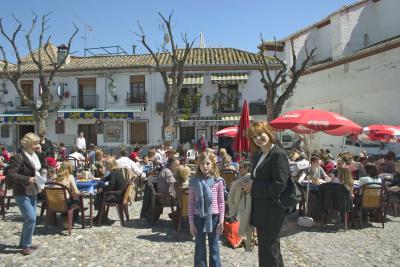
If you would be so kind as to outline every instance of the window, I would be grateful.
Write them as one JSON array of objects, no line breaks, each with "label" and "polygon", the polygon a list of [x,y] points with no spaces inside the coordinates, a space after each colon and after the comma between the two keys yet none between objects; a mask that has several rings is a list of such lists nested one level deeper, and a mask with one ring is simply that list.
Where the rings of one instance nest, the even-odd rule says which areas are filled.
[{"label": "window", "polygon": [[[33,80],[24,80],[20,82],[20,86],[25,95],[30,99],[33,100],[33,87],[34,83]],[[20,103],[16,103],[18,104],[16,105],[22,107],[27,106],[27,103],[26,103],[21,99]]]},{"label": "window", "polygon": [[219,112],[239,112],[239,102],[238,85],[236,84],[220,84],[219,87]]},{"label": "window", "polygon": [[105,122],[104,125],[103,133],[104,135],[104,141],[105,143],[110,142],[122,142],[124,141],[123,132],[123,122]]},{"label": "window", "polygon": [[10,136],[10,126],[6,124],[5,124],[1,126],[1,138],[9,138]]},{"label": "window", "polygon": [[138,75],[136,76],[131,76],[130,79],[130,93],[128,93],[128,104],[142,103],[146,103],[145,84],[145,76],[143,75]]},{"label": "window", "polygon": [[137,143],[140,144],[148,144],[148,139],[147,132],[148,124],[145,120],[144,122],[134,122],[130,124],[130,143],[133,144]]},{"label": "window", "polygon": [[260,101],[258,102],[250,102],[249,105],[249,111],[251,115],[263,115],[267,114],[266,106],[264,102]]},{"label": "window", "polygon": [[187,88],[182,88],[179,95],[178,100],[178,114],[187,113],[198,113],[199,111],[200,100],[199,97],[202,97],[197,94],[197,88],[195,87],[191,87]]}]

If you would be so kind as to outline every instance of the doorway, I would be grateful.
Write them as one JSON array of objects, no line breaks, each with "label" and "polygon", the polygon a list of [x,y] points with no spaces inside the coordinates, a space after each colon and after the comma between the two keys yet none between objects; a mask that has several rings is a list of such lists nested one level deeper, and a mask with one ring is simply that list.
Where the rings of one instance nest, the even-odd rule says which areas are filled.
[{"label": "doorway", "polygon": [[30,133],[35,133],[35,129],[34,125],[19,125],[18,128],[18,142],[19,144],[19,140],[26,134],[32,132]]},{"label": "doorway", "polygon": [[95,145],[97,145],[97,135],[96,131],[95,126],[94,124],[79,124],[78,127],[78,137],[80,132],[83,132],[86,142],[86,146],[89,147],[89,144],[92,143]]},{"label": "doorway", "polygon": [[180,144],[184,144],[187,142],[191,143],[195,141],[195,128],[193,127],[180,127]]}]

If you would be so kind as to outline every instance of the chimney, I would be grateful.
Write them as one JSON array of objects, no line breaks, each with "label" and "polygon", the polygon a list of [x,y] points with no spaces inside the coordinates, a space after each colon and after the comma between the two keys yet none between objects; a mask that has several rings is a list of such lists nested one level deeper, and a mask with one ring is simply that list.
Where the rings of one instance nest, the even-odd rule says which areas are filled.
[{"label": "chimney", "polygon": [[135,54],[135,51],[137,46],[136,45],[132,45],[132,54]]},{"label": "chimney", "polygon": [[[65,44],[61,44],[63,45],[58,46],[57,55],[57,64],[61,64],[60,63],[67,54],[68,50],[68,48]],[[70,60],[70,56],[69,53],[65,61],[65,64],[69,64]]]}]

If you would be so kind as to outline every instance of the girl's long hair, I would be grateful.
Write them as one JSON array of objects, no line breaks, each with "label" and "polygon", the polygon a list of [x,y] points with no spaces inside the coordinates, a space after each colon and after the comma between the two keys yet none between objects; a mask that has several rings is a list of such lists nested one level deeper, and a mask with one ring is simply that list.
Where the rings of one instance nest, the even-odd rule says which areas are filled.
[{"label": "girl's long hair", "polygon": [[342,183],[349,186],[349,187],[353,187],[354,183],[354,181],[351,172],[350,168],[346,166],[343,166],[338,169],[338,178],[340,181]]},{"label": "girl's long hair", "polygon": [[212,165],[210,172],[212,176],[217,177],[219,177],[220,176],[219,171],[217,165],[217,161],[216,156],[214,153],[208,152],[207,151],[199,154],[196,160],[196,175],[199,177],[203,176],[203,175],[200,169],[200,164],[205,160],[208,158],[211,161]]}]

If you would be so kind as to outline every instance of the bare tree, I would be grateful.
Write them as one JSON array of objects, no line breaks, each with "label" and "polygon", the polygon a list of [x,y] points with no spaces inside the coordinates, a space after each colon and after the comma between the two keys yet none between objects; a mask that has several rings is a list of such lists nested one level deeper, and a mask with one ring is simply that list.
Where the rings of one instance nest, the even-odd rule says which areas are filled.
[{"label": "bare tree", "polygon": [[[297,59],[292,40],[290,41],[292,56],[292,65],[290,66],[276,55],[277,49],[275,51],[273,59],[277,61],[280,66],[278,71],[274,71],[275,75],[273,78],[273,71],[271,70],[267,59],[264,55],[264,46],[262,45],[264,41],[261,37],[261,43],[259,52],[263,67],[259,70],[262,76],[261,81],[266,91],[266,98],[267,120],[270,121],[274,119],[280,115],[284,104],[292,95],[301,76],[313,57],[317,48],[315,47],[309,52],[305,41],[305,49],[306,57],[299,67],[297,67]],[[275,39],[275,48],[277,47],[277,43]],[[287,80],[289,74],[290,81]]]},{"label": "bare tree", "polygon": [[17,34],[22,31],[22,24],[14,15],[13,17],[17,24],[17,26],[12,35],[8,35],[4,30],[2,18],[0,18],[0,32],[2,34],[12,47],[17,61],[15,65],[14,64],[10,65],[5,52],[4,47],[0,45],[0,49],[2,53],[4,61],[2,72],[13,85],[21,99],[30,108],[35,119],[37,130],[39,132],[46,130],[46,121],[51,100],[49,89],[52,84],[55,75],[65,63],[69,54],[72,41],[78,32],[78,29],[74,24],[75,30],[69,39],[66,52],[61,60],[57,60],[57,56],[50,47],[50,43],[51,35],[48,36],[44,44],[45,33],[48,28],[48,25],[50,13],[42,15],[41,22],[39,40],[39,47],[36,53],[33,49],[31,39],[32,33],[36,26],[37,22],[37,16],[35,13],[34,15],[31,26],[25,37],[29,49],[29,53],[33,63],[37,68],[38,77],[42,91],[40,98],[41,101],[37,102],[27,96],[20,86],[19,81],[23,74],[23,67],[26,62],[22,61],[20,56],[19,49],[16,43]]},{"label": "bare tree", "polygon": [[[194,44],[194,39],[190,43],[188,40],[187,33],[181,35],[183,41],[185,45],[185,49],[178,49],[174,39],[171,23],[173,13],[172,11],[167,20],[160,12],[158,13],[167,29],[167,33],[170,41],[170,47],[171,51],[168,50],[167,55],[166,64],[172,64],[169,66],[164,66],[160,59],[159,54],[154,52],[147,43],[145,34],[140,24],[139,23],[140,33],[136,35],[140,36],[141,42],[151,55],[156,65],[155,67],[156,71],[160,73],[166,90],[164,97],[164,105],[162,130],[162,137],[165,142],[165,130],[172,127],[174,123],[174,119],[177,109],[178,97],[182,87],[184,76],[184,67],[188,56]],[[167,81],[171,79],[171,84]],[[168,73],[170,73],[169,78]]]}]

